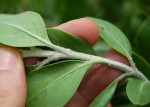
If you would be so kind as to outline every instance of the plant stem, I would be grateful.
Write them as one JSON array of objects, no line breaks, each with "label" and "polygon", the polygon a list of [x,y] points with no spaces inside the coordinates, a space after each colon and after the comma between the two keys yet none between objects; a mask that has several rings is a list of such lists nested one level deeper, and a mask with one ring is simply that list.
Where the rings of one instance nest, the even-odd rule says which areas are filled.
[{"label": "plant stem", "polygon": [[118,79],[119,81],[128,76],[132,76],[132,73],[125,73],[121,75],[118,77]]},{"label": "plant stem", "polygon": [[58,55],[57,57],[57,53],[56,55],[51,57],[51,56],[47,58],[38,64],[37,63],[37,68],[36,66],[35,70],[39,69],[43,66],[49,63],[49,62],[61,59],[65,59],[66,58],[67,60],[68,57],[63,55],[63,56]]},{"label": "plant stem", "polygon": [[[136,68],[137,69],[135,73],[135,70],[132,75],[132,76],[137,77],[142,79],[143,77],[143,80],[149,81],[147,77],[145,77],[145,75]],[[145,79],[144,80],[144,78],[145,78]]]},{"label": "plant stem", "polygon": [[53,49],[66,55],[67,55],[68,58],[75,59],[79,59],[87,61],[93,61],[93,63],[103,63],[115,68],[116,68],[123,71],[127,73],[133,73],[133,76],[140,78],[144,80],[148,80],[141,72],[137,70],[137,67],[136,70],[131,67],[128,66],[120,62],[108,59],[101,57],[96,56],[82,53],[74,51],[73,51],[70,49],[65,48],[63,47],[57,46],[51,43],[47,43],[47,46]]},{"label": "plant stem", "polygon": [[51,57],[55,56],[66,57],[66,55],[57,51],[44,50],[37,48],[32,48],[29,50],[19,50],[22,54],[23,58],[34,57]]},{"label": "plant stem", "polygon": [[86,61],[91,61],[96,64],[97,63],[103,63],[115,68],[116,68],[123,71],[127,73],[132,73],[133,75],[134,76],[140,78],[144,80],[148,80],[138,69],[137,71],[137,67],[135,71],[135,65],[133,69],[133,67],[130,67],[120,62],[108,59],[101,57],[96,56],[82,53],[74,51],[73,51],[70,49],[69,49],[55,45],[48,41],[42,40],[42,42],[46,44],[46,46],[51,48],[55,50],[57,50],[55,51],[59,53],[57,54],[65,55],[68,57],[66,58],[76,59],[80,59]]},{"label": "plant stem", "polygon": [[115,68],[116,68],[123,71],[127,73],[133,73],[133,76],[135,76],[144,80],[148,80],[136,67],[136,71],[135,68],[130,67],[120,62],[116,61],[115,61],[101,57],[96,56],[82,53],[73,51],[72,50],[61,47],[54,45],[53,44],[53,49],[57,49],[56,50],[61,52],[72,58],[77,59],[85,60],[90,61],[94,61],[94,63],[103,63]]}]

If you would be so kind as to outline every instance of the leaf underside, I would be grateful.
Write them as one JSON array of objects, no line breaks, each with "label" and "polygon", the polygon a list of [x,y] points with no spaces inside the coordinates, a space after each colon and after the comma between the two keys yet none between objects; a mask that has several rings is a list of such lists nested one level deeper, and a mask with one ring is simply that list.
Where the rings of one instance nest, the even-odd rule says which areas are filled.
[{"label": "leaf underside", "polygon": [[[77,88],[79,85],[82,78],[86,71],[89,66],[82,67],[78,69],[77,70],[76,68],[80,66],[86,62],[76,61],[71,60],[69,61],[65,61],[49,65],[31,73],[28,76],[27,74],[28,92],[27,103],[27,107],[63,107],[73,95],[77,89]],[[75,68],[76,70],[72,72],[73,68],[74,70]],[[71,72],[73,73],[70,73]]]},{"label": "leaf underside", "polygon": [[134,79],[136,78],[132,79],[128,82],[126,89],[126,91],[127,95],[132,103],[138,105],[145,105],[149,103],[150,103],[150,82],[148,81],[141,80],[139,79]]},{"label": "leaf underside", "polygon": [[107,44],[114,49],[123,55],[130,59],[131,55],[131,47],[130,43],[127,38],[121,31],[121,30],[117,28],[117,27],[110,23],[101,19],[95,19],[97,18],[88,17],[92,20],[98,25],[100,34],[100,38],[101,36]]},{"label": "leaf underside", "polygon": [[50,42],[48,38],[46,28],[42,18],[41,17],[38,13],[32,12],[28,11],[30,12],[25,12],[20,14],[14,15],[0,15],[0,43],[12,46],[18,47],[22,47],[39,46],[43,46],[45,45],[44,41]]}]

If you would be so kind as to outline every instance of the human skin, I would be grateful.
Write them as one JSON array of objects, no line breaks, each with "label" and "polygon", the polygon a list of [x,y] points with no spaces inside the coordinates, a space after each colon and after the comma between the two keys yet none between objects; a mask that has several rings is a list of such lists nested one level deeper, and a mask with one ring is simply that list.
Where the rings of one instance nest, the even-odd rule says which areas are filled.
[{"label": "human skin", "polygon": [[[1,107],[25,107],[26,95],[26,80],[25,75],[24,64],[35,64],[38,60],[38,58],[36,58],[24,59],[24,63],[21,56],[19,52],[14,48],[6,46],[1,46],[0,49],[0,99],[0,103]],[[74,95],[70,100],[65,106],[66,107],[88,107],[88,106],[99,93],[106,87],[116,78],[123,73],[122,71],[112,68],[106,65],[102,64],[103,65],[95,65],[90,68],[89,69],[83,79],[78,89]],[[55,28],[63,30],[68,32],[84,40],[90,44],[90,45],[94,45],[98,39],[99,37],[98,32],[98,28],[96,24],[90,20],[86,18],[80,18],[82,19],[73,20],[63,24],[56,27]],[[129,64],[126,58],[117,52],[111,49],[112,50],[110,50],[104,54],[104,57],[114,60],[116,60],[128,65],[130,65]],[[111,107],[110,103],[108,106]]]}]

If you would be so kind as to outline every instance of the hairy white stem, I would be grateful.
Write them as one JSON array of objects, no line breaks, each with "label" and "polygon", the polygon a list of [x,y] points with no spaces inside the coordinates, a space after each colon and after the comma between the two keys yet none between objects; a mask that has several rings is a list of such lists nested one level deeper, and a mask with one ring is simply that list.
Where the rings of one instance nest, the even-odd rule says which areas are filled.
[{"label": "hairy white stem", "polygon": [[118,77],[118,79],[119,81],[128,76],[132,76],[133,73],[125,73],[121,75]]},{"label": "hairy white stem", "polygon": [[66,58],[67,59],[69,57],[62,55],[56,54],[55,56],[51,56],[47,58],[38,64],[37,65],[35,69],[36,70],[40,69],[41,67],[47,64],[52,61],[60,60],[61,59],[65,59]]},{"label": "hairy white stem", "polygon": [[32,48],[29,50],[19,50],[22,54],[23,58],[34,57],[51,57],[55,56],[66,57],[66,55],[57,51],[44,50],[37,48]]},{"label": "hairy white stem", "polygon": [[59,46],[57,46],[53,44],[52,44],[50,45],[49,46],[49,47],[58,51],[65,54],[66,55],[72,58],[77,59],[85,60],[89,61],[93,61],[95,63],[103,63],[115,68],[116,68],[123,71],[127,73],[133,73],[133,76],[135,76],[144,80],[148,80],[147,77],[145,77],[142,73],[137,70],[137,67],[136,69],[128,66],[120,62],[116,61],[115,61],[101,57],[96,56],[82,53],[73,51],[69,49],[64,48]]},{"label": "hairy white stem", "polygon": [[122,70],[126,72],[133,72],[133,69],[130,67],[120,62],[108,59],[105,58],[92,55],[81,53],[73,51],[72,50],[61,47],[58,47],[63,49],[64,52],[65,50],[64,54],[56,51],[51,51],[43,50],[36,48],[29,50],[21,50],[22,53],[24,58],[29,57],[48,57],[48,59],[44,59],[46,60],[40,64],[44,65],[43,64],[43,63],[45,64],[46,62],[54,60],[57,60],[61,58],[75,59],[79,59],[89,61],[94,61],[92,62],[96,64],[99,63],[103,63],[116,68]]},{"label": "hairy white stem", "polygon": [[[140,71],[139,72],[135,66],[133,67],[128,66],[120,62],[108,59],[101,57],[96,56],[82,53],[70,50],[71,49],[67,49],[63,47],[57,46],[49,42],[45,42],[46,45],[48,45],[46,46],[51,48],[57,51],[48,51],[44,50],[44,51],[39,50],[35,50],[31,53],[29,54],[30,53],[23,51],[25,52],[21,51],[25,54],[22,55],[25,57],[31,57],[33,55],[35,58],[36,56],[39,57],[41,56],[42,57],[46,56],[44,57],[49,57],[53,56],[57,54],[61,56],[63,56],[69,59],[78,59],[86,61],[91,61],[96,64],[97,63],[103,63],[115,68],[123,71],[127,73],[132,73],[133,76],[140,78],[144,80],[148,80]],[[57,58],[58,60],[58,57]]]}]

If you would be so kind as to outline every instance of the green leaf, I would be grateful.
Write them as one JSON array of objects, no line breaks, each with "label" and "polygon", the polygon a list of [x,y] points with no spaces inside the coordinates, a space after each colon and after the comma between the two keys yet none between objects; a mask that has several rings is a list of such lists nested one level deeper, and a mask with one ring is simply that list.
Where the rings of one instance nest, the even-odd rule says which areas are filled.
[{"label": "green leaf", "polygon": [[0,14],[0,22],[4,20],[6,20],[10,18],[12,18],[16,15],[11,14],[13,15],[9,14]]},{"label": "green leaf", "polygon": [[58,29],[52,28],[51,29],[47,29],[48,35],[50,40],[53,44],[61,46],[67,48],[71,49],[75,51],[86,53],[91,54],[95,54],[95,53],[93,49],[88,43],[81,39],[68,33]]},{"label": "green leaf", "polygon": [[45,44],[45,42],[50,42],[48,38],[46,28],[44,23],[40,15],[36,13],[32,12],[25,12],[25,13],[14,15],[1,15],[0,26],[0,43],[1,43],[12,46],[19,47],[39,46],[44,46]]},{"label": "green leaf", "polygon": [[69,60],[71,61],[66,61],[57,63],[43,67],[43,68],[36,71],[34,71],[28,74],[27,77],[28,89],[27,102],[26,106],[29,107],[63,107],[73,95],[77,89],[81,80],[85,73],[89,65],[85,66],[80,66],[83,64],[85,64],[85,62],[81,61],[77,61]]},{"label": "green leaf", "polygon": [[106,21],[100,19],[92,18],[90,16],[90,19],[94,21],[98,26],[99,27],[100,35],[108,45],[117,51],[125,56],[130,59],[131,55],[131,46],[127,38],[124,34],[124,33],[121,32],[120,29],[117,28],[117,27],[110,23]]},{"label": "green leaf", "polygon": [[133,53],[132,57],[138,69],[150,80],[150,66],[148,62],[146,60],[136,53]]},{"label": "green leaf", "polygon": [[127,95],[132,103],[138,105],[145,105],[149,103],[150,103],[150,81],[146,81],[138,79],[131,79],[128,83],[126,89],[126,91]]},{"label": "green leaf", "polygon": [[105,54],[104,53],[110,49],[110,48],[104,41],[100,40],[93,46],[93,48],[97,56],[101,56]]},{"label": "green leaf", "polygon": [[103,92],[98,95],[90,105],[90,107],[106,107],[107,105],[110,101],[112,97],[113,96],[117,86],[118,80],[117,78],[116,80],[115,80],[107,87],[106,88]]}]

